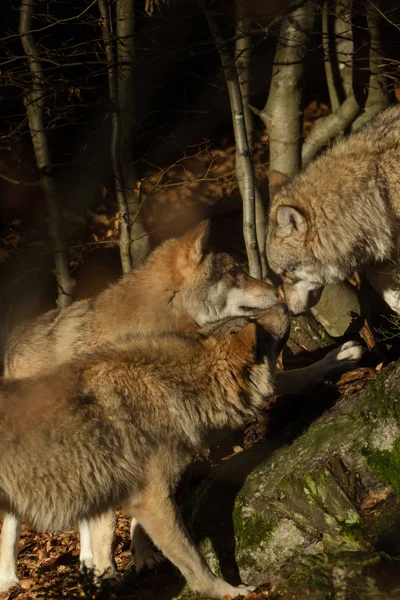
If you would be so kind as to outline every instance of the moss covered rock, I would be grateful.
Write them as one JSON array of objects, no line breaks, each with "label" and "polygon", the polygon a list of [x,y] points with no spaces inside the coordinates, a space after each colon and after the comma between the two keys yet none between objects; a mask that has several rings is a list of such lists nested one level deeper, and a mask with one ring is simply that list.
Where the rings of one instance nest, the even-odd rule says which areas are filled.
[{"label": "moss covered rock", "polygon": [[[400,365],[396,364],[386,368],[366,390],[349,398],[324,414],[302,435],[291,444],[274,451],[248,475],[235,503],[233,517],[236,545],[236,558],[242,580],[255,585],[268,581],[280,581],[291,573],[300,556],[325,553],[374,551],[375,538],[369,515],[378,503],[391,499],[392,519],[387,519],[387,528],[392,527],[393,518],[397,518],[397,500],[400,496]],[[384,533],[380,520],[380,540]]]}]

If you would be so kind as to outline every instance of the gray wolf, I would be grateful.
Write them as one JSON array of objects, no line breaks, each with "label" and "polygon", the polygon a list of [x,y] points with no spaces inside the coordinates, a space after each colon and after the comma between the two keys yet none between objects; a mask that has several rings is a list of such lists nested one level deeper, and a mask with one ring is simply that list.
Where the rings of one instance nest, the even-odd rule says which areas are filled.
[{"label": "gray wolf", "polygon": [[[255,417],[267,397],[274,393],[274,366],[279,351],[288,333],[289,323],[286,306],[278,303],[255,321],[245,317],[226,320],[195,333],[127,336],[89,354],[81,356],[39,375],[22,379],[4,379],[0,384],[0,510],[43,530],[71,528],[81,522],[114,521],[116,508],[122,505],[139,523],[158,547],[180,570],[193,590],[210,597],[246,595],[250,588],[232,586],[213,574],[188,535],[173,499],[174,489],[187,462],[187,456],[199,451],[214,430],[238,428]],[[93,544],[96,566],[108,565],[111,544],[102,537]],[[101,529],[95,527],[92,533],[96,536]]]},{"label": "gray wolf", "polygon": [[[215,251],[210,246],[210,224],[202,221],[199,226],[180,238],[168,240],[153,252],[144,264],[101,293],[97,298],[79,301],[63,311],[53,310],[34,320],[21,325],[12,335],[6,352],[5,371],[6,378],[21,378],[35,375],[112,342],[119,336],[131,334],[159,334],[169,332],[192,333],[204,326],[228,317],[254,317],[278,303],[277,292],[273,287],[248,276],[240,266],[229,254]],[[361,353],[360,346],[353,344],[343,346],[328,354],[324,360],[303,370],[279,373],[278,385],[280,392],[292,391],[322,380],[329,374],[353,368]],[[15,556],[20,527],[19,521],[11,515],[6,515],[0,540],[0,592],[18,583]],[[100,565],[95,564],[92,550],[93,540],[102,540],[103,547],[113,534],[105,531],[112,521],[81,523],[81,564],[100,571]],[[132,543],[137,571],[145,565],[150,566],[161,557],[154,551],[140,527],[133,527]],[[101,568],[111,576],[115,571],[110,547],[107,566],[103,560]],[[93,531],[103,525],[103,533]]]},{"label": "gray wolf", "polygon": [[400,226],[400,105],[386,109],[354,134],[340,140],[291,180],[275,171],[269,175],[272,195],[267,228],[266,252],[270,268],[282,278],[285,298],[292,313],[299,314],[317,302],[325,284],[343,280],[356,270],[364,271],[369,281],[396,313],[400,315],[400,290],[392,275],[398,261]]}]

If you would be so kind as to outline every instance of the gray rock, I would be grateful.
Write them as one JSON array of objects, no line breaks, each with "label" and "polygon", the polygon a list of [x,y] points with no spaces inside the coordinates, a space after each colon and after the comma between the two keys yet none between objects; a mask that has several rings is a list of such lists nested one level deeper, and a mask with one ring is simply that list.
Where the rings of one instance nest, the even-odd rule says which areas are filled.
[{"label": "gray rock", "polygon": [[311,311],[316,320],[323,326],[330,336],[335,337],[339,337],[343,335],[351,323],[350,311],[360,314],[360,309],[356,291],[343,281],[341,283],[327,285],[323,291],[321,298],[317,305],[311,309]]}]

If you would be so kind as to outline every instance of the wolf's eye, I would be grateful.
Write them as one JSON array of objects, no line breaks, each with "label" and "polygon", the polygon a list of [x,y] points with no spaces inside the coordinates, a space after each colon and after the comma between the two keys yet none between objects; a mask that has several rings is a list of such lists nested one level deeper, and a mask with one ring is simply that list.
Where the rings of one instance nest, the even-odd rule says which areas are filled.
[{"label": "wolf's eye", "polygon": [[292,271],[284,271],[281,276],[284,281],[285,282],[290,284],[293,285],[299,282],[300,280],[300,278],[296,277]]}]

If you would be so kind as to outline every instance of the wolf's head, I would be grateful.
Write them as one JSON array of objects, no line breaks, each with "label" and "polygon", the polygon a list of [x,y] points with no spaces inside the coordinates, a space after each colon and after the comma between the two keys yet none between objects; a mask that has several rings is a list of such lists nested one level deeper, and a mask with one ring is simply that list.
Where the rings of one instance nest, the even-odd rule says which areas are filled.
[{"label": "wolf's head", "polygon": [[292,314],[300,314],[318,302],[324,286],[334,280],[326,265],[315,256],[310,217],[297,205],[295,190],[285,185],[289,182],[287,177],[279,173],[271,172],[270,177],[271,188],[273,193],[268,224],[266,246],[266,251],[268,263],[271,270],[282,279],[285,299]]},{"label": "wolf's head", "polygon": [[246,273],[241,265],[230,254],[210,249],[210,225],[209,221],[203,221],[194,230],[174,241],[173,260],[173,277],[174,295],[172,301],[179,310],[188,314],[198,325],[203,326],[225,318],[245,316],[254,317],[275,305],[278,301],[277,292],[274,287],[251,277]]}]

